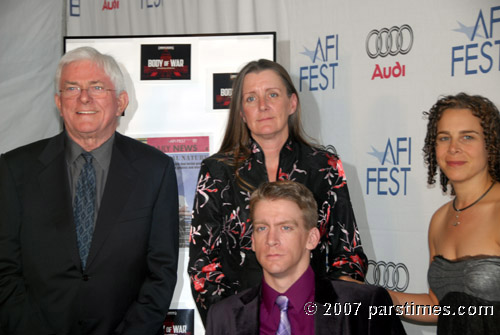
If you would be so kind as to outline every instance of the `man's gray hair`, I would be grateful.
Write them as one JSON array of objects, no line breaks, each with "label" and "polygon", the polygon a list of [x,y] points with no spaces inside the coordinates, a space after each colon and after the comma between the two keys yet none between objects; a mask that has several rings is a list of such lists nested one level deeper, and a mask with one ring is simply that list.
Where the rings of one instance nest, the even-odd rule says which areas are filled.
[{"label": "man's gray hair", "polygon": [[117,96],[123,91],[125,91],[125,83],[123,74],[117,62],[112,56],[103,54],[91,47],[79,47],[79,48],[69,51],[63,55],[59,62],[55,77],[55,85],[56,93],[58,94],[60,90],[60,80],[64,67],[69,64],[76,61],[89,60],[95,64],[107,74],[114,86]]}]

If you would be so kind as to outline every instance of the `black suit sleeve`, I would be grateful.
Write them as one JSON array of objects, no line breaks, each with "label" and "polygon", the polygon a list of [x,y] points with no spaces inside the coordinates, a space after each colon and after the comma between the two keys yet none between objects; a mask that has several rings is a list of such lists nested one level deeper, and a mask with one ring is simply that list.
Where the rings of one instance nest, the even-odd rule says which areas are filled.
[{"label": "black suit sleeve", "polygon": [[369,322],[369,334],[400,335],[407,334],[394,308],[392,300],[386,290],[380,287],[376,287],[370,301],[369,308],[370,317]]},{"label": "black suit sleeve", "polygon": [[154,334],[160,329],[158,325],[162,324],[170,305],[176,284],[179,243],[179,216],[177,184],[173,159],[167,157],[169,161],[164,170],[161,186],[154,206],[152,210],[151,227],[147,256],[148,275],[143,284],[136,300],[129,308],[125,317],[117,329],[116,333],[126,335],[135,334],[139,335]]},{"label": "black suit sleeve", "polygon": [[17,184],[27,181],[16,180],[4,154],[0,158],[0,325],[6,334],[52,334],[47,325],[43,322],[39,307],[29,295],[23,277],[23,267],[21,257],[20,233],[22,228],[22,208],[19,191]]},{"label": "black suit sleeve", "polygon": [[[217,334],[216,330],[218,321],[222,320],[221,316],[216,314],[215,312],[216,308],[210,308],[208,312],[208,314],[205,329],[205,335],[212,335]],[[212,307],[215,306],[214,304]]]}]

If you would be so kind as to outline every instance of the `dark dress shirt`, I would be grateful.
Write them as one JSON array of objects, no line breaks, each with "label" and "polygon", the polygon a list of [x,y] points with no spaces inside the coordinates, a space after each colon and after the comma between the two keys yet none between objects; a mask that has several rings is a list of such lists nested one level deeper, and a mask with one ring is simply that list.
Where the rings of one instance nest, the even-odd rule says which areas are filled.
[{"label": "dark dress shirt", "polygon": [[[104,143],[99,147],[91,151],[93,158],[92,163],[96,172],[96,192],[97,190],[96,217],[98,212],[101,201],[103,195],[109,169],[115,134],[114,134]],[[85,163],[82,153],[87,152],[75,142],[66,134],[65,139],[67,144],[65,148],[65,156],[68,169],[68,174],[70,190],[73,200],[75,195],[76,187],[81,171]]]},{"label": "dark dress shirt", "polygon": [[309,335],[314,335],[314,315],[307,315],[304,311],[304,305],[308,302],[314,302],[315,281],[314,272],[309,266],[302,276],[285,292],[281,294],[269,286],[263,278],[262,283],[262,295],[260,309],[260,335],[275,335],[280,321],[280,310],[276,303],[276,298],[280,295],[285,295],[289,299],[287,312],[292,334]]}]

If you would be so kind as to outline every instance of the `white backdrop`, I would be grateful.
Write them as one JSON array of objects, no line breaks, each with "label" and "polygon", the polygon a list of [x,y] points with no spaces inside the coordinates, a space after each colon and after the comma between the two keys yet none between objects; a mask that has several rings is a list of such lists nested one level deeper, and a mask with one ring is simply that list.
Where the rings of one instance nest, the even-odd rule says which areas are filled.
[{"label": "white backdrop", "polygon": [[[499,106],[500,72],[500,9],[498,1],[386,1],[357,3],[337,1],[296,1],[291,4],[289,21],[295,23],[290,33],[291,70],[297,87],[301,87],[302,108],[309,114],[305,122],[309,133],[318,134],[321,143],[334,144],[344,162],[354,208],[365,250],[370,260],[397,264],[399,276],[398,288],[408,285],[407,292],[424,292],[428,290],[426,274],[428,266],[427,229],[432,213],[450,198],[443,195],[439,187],[426,187],[427,171],[423,163],[422,149],[426,130],[426,122],[421,111],[428,110],[441,94],[455,94],[462,91],[487,96]],[[373,33],[367,47],[367,42],[370,32],[394,27],[393,49],[397,50],[397,32],[401,30],[401,49],[407,53],[370,58],[368,53],[375,54],[377,32]],[[435,327],[418,327],[405,322],[408,334],[435,333]],[[374,267],[369,267],[368,282],[374,282]],[[381,35],[382,49],[387,47],[386,33]],[[474,40],[470,40],[479,17]]]},{"label": "white backdrop", "polygon": [[60,123],[54,102],[53,80],[58,60],[62,54],[63,16],[63,2],[59,0],[40,1],[34,0],[0,0],[0,152],[4,152],[17,147],[55,134],[60,131]]},{"label": "white backdrop", "polygon": [[[393,262],[400,272],[397,284],[392,282],[392,269],[386,286],[397,285],[411,292],[423,292],[428,289],[426,277],[428,265],[427,230],[430,217],[439,206],[449,200],[437,187],[426,187],[426,172],[421,153],[426,123],[422,115],[443,94],[455,94],[462,91],[484,95],[500,106],[500,5],[497,0],[423,0],[419,1],[397,0],[347,2],[340,0],[236,0],[114,0],[49,0],[40,3],[34,0],[1,0],[0,5],[0,35],[2,43],[0,63],[0,152],[57,132],[60,124],[53,107],[52,76],[61,50],[62,30],[66,29],[68,36],[129,35],[277,31],[277,58],[290,72],[300,93],[307,131],[322,143],[335,145],[344,163],[354,209],[367,255],[376,265]],[[397,40],[396,32],[401,31],[401,52],[385,56],[369,57],[368,53],[375,53],[376,45],[370,32],[393,28],[393,45]],[[415,325],[404,322],[408,334],[435,334],[435,327]],[[375,281],[372,264],[368,276],[369,283]],[[31,23],[14,29],[18,20]],[[387,46],[386,35],[382,34],[381,47]],[[60,20],[64,10],[66,20]],[[198,327],[195,333],[203,334]]]}]

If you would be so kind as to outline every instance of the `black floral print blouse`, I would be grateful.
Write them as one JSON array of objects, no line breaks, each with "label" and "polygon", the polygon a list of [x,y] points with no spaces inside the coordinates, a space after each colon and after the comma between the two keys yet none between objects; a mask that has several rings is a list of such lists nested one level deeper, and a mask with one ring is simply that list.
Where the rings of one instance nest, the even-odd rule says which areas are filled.
[{"label": "black floral print blouse", "polygon": [[[251,248],[252,225],[249,219],[249,198],[251,192],[244,189],[237,182],[233,166],[226,163],[232,158],[225,154],[216,154],[202,161],[195,197],[190,238],[190,256],[188,270],[191,279],[193,295],[204,324],[210,306],[223,298],[237,293],[246,288],[258,285],[261,281],[262,271]],[[311,147],[289,139],[281,150],[277,180],[292,180],[306,185],[313,193],[317,201],[319,214],[318,225],[322,238],[312,255],[311,264],[317,276],[327,275],[332,278],[347,275],[359,280],[363,280],[367,267],[367,259],[363,251],[349,195],[344,171],[340,159],[334,154],[325,150]],[[260,184],[268,180],[264,154],[256,142],[252,142],[250,156],[239,169],[240,177],[255,188]]]}]

